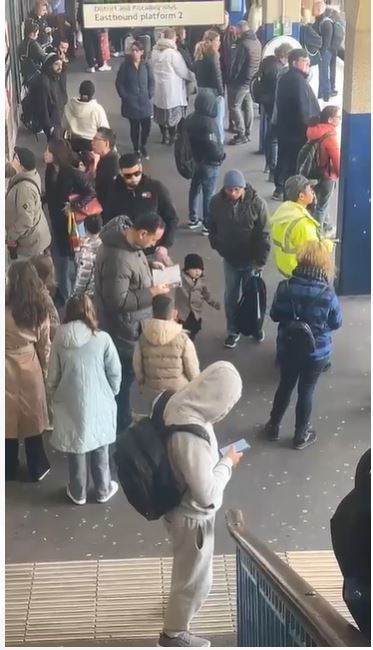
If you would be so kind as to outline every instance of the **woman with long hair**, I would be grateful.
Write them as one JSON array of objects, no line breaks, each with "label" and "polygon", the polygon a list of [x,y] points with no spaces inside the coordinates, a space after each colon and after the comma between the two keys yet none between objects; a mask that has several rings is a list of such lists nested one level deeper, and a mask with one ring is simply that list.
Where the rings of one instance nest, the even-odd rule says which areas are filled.
[{"label": "woman with long hair", "polygon": [[284,280],[278,285],[270,313],[271,320],[279,323],[277,339],[277,356],[280,367],[280,382],[274,398],[270,419],[264,427],[265,436],[271,440],[278,440],[281,421],[289,405],[294,388],[298,384],[298,395],[295,413],[295,430],[293,443],[294,449],[301,450],[315,442],[317,438],[316,433],[311,427],[310,422],[314,389],[321,373],[325,370],[329,362],[332,350],[332,339],[331,332],[342,326],[342,316],[337,296],[331,283],[333,264],[332,256],[326,241],[308,241],[297,252],[297,266],[289,280]]},{"label": "woman with long hair", "polygon": [[152,103],[152,99],[154,92],[154,77],[150,64],[144,60],[144,46],[138,41],[134,41],[131,45],[129,53],[120,67],[116,79],[116,88],[122,103],[122,116],[128,119],[130,123],[130,135],[132,144],[135,152],[141,154],[144,158],[148,159],[147,143],[151,127]]},{"label": "woman with long hair", "polygon": [[194,54],[195,62],[195,71],[198,88],[208,88],[212,90],[217,97],[218,105],[218,113],[216,118],[222,143],[224,143],[224,116],[225,112],[224,93],[224,87],[221,68],[219,51],[221,43],[219,33],[213,30],[209,30],[205,32],[203,40],[196,45]]},{"label": "woman with long hair", "polygon": [[64,303],[71,296],[75,273],[75,267],[69,239],[68,226],[68,221],[66,213],[66,205],[73,194],[79,197],[73,204],[74,207],[81,208],[95,196],[95,189],[84,174],[76,168],[78,161],[77,156],[72,151],[67,140],[53,139],[49,143],[43,157],[46,164],[45,181],[46,199],[48,207],[53,236],[52,241],[52,250],[56,270],[58,289]]},{"label": "woman with long hair", "polygon": [[47,293],[33,265],[28,261],[16,261],[9,268],[7,279],[5,307],[5,436],[6,440],[5,451],[5,480],[16,480],[18,472],[18,462],[19,440],[24,439],[27,466],[31,481],[41,481],[51,469],[44,449],[42,434],[49,424],[45,387],[44,383],[46,378],[50,347]]},{"label": "woman with long hair", "polygon": [[109,445],[116,440],[116,418],[117,408],[115,398],[119,391],[121,380],[121,366],[117,350],[110,336],[105,332],[98,330],[97,320],[92,301],[86,294],[76,294],[67,301],[64,323],[58,329],[52,345],[48,374],[47,386],[54,417],[51,445],[68,456],[69,480],[66,490],[67,497],[77,505],[85,505],[87,496],[88,461],[89,462],[94,485],[96,502],[105,503],[117,492],[118,484],[111,480],[109,457]]}]

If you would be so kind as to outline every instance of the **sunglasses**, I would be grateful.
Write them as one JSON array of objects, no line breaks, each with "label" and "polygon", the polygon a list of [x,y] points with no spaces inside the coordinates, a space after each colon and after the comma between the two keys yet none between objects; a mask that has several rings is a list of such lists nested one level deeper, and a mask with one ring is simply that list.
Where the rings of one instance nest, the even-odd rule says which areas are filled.
[{"label": "sunglasses", "polygon": [[142,172],[143,171],[138,170],[137,171],[130,173],[124,173],[122,174],[125,179],[130,179],[134,177],[138,178],[139,177],[141,176]]}]

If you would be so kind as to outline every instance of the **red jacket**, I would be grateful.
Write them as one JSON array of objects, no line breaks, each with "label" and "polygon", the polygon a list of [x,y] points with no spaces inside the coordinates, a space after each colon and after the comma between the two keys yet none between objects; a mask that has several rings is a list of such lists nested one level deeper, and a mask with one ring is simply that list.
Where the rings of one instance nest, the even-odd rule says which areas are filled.
[{"label": "red jacket", "polygon": [[337,137],[336,128],[329,124],[320,123],[316,125],[308,127],[306,134],[308,141],[321,138],[325,133],[330,133],[330,137],[325,138],[320,145],[320,163],[322,168],[325,168],[324,174],[324,178],[334,180],[339,177],[340,165],[340,149]]}]

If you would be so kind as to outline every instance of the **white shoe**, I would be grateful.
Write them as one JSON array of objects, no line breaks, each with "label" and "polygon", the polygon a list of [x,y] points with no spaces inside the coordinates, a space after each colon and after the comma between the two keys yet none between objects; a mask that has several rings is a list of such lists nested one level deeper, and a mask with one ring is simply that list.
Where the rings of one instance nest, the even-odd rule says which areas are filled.
[{"label": "white shoe", "polygon": [[100,67],[98,67],[98,71],[110,71],[112,69],[111,66],[110,66],[106,63],[105,63]]},{"label": "white shoe", "polygon": [[68,497],[74,504],[79,505],[85,505],[86,503],[86,499],[76,499],[71,493],[69,489],[69,486],[67,486],[66,489],[66,494]]},{"label": "white shoe", "polygon": [[93,73],[95,73],[96,70],[95,67],[88,67],[87,69],[86,67],[86,72]]},{"label": "white shoe", "polygon": [[112,53],[112,57],[117,58],[121,56],[120,52],[115,51],[115,52]]},{"label": "white shoe", "polygon": [[49,474],[50,471],[50,468],[49,468],[36,480],[41,481]]},{"label": "white shoe", "polygon": [[115,481],[111,481],[111,487],[109,493],[106,497],[102,498],[98,498],[96,499],[98,503],[105,503],[109,500],[115,495],[119,488],[119,486],[117,482]]}]

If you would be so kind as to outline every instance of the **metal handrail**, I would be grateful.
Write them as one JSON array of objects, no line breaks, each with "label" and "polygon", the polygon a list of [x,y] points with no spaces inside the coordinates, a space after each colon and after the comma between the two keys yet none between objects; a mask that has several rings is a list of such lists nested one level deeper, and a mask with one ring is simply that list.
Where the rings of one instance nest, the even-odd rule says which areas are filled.
[{"label": "metal handrail", "polygon": [[234,540],[240,552],[249,557],[271,587],[281,598],[295,615],[312,639],[312,645],[323,647],[368,647],[369,643],[361,633],[340,614],[308,583],[288,565],[277,556],[266,544],[255,537],[245,525],[243,514],[240,510],[229,510],[226,514],[226,520],[229,533]]}]

